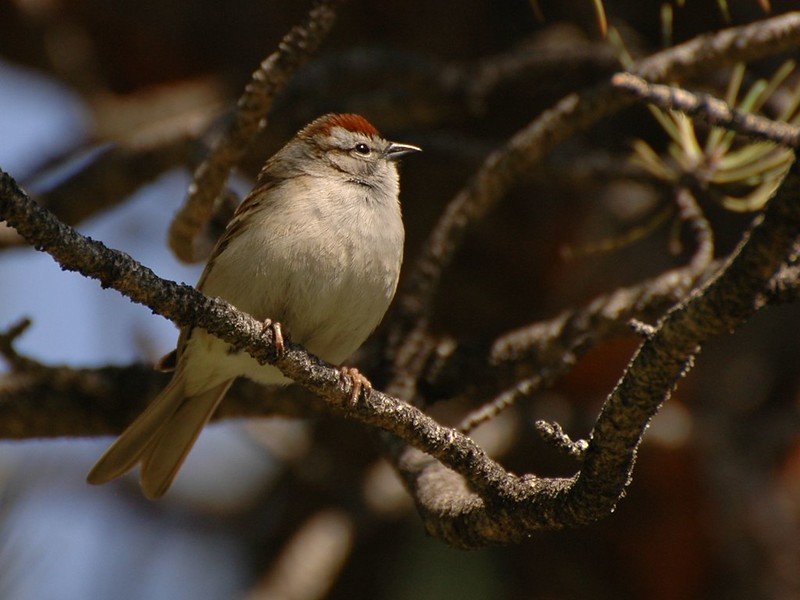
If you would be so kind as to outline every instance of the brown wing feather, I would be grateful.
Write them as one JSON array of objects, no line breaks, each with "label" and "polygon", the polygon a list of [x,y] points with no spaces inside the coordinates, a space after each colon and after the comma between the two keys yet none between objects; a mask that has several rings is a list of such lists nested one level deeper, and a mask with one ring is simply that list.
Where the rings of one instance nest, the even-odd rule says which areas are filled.
[{"label": "brown wing feather", "polygon": [[[263,202],[263,194],[279,183],[276,179],[266,176],[262,173],[259,177],[259,184],[245,198],[236,209],[223,234],[217,242],[203,272],[196,285],[197,290],[203,291],[205,281],[214,264],[216,258],[225,250],[232,240],[246,225],[246,218],[248,214],[260,207]],[[192,327],[183,327],[180,333],[176,349],[167,354],[156,363],[155,369],[164,372],[171,372],[175,370],[180,359],[191,336]]]}]

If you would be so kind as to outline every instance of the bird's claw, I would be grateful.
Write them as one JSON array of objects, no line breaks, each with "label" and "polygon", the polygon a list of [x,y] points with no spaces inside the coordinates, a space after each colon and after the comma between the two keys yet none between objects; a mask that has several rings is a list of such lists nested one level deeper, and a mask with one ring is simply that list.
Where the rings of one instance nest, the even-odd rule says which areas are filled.
[{"label": "bird's claw", "polygon": [[373,388],[370,381],[354,367],[340,367],[340,378],[344,381],[349,381],[351,386],[351,392],[349,400],[349,406],[351,409],[357,406],[359,398],[363,392],[365,399],[368,399]]},{"label": "bird's claw", "polygon": [[268,318],[262,322],[262,334],[268,330],[271,330],[273,336],[276,358],[280,358],[284,356],[285,352],[284,337],[282,331],[282,327],[280,323]]}]

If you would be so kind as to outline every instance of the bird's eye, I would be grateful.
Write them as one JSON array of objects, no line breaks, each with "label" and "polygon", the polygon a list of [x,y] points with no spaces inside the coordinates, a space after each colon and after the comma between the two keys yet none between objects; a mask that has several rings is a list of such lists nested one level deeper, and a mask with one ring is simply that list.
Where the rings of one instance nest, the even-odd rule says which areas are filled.
[{"label": "bird's eye", "polygon": [[358,153],[362,155],[368,155],[371,151],[369,146],[364,143],[360,143],[355,145],[354,150]]}]

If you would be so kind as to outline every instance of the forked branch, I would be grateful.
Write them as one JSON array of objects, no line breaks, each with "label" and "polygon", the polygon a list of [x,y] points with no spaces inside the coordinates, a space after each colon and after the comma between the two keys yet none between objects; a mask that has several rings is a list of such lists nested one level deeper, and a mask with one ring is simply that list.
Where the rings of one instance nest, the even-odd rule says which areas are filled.
[{"label": "forked branch", "polygon": [[[637,354],[619,385],[610,395],[595,426],[581,471],[572,479],[520,477],[507,472],[470,439],[441,425],[411,406],[376,390],[351,413],[352,418],[394,434],[393,453],[430,531],[461,547],[519,540],[538,529],[574,526],[606,516],[613,508],[627,485],[644,428],[690,365],[704,340],[734,328],[760,307],[760,299],[771,277],[791,250],[800,225],[798,169],[796,162],[780,191],[724,270],[667,315]],[[33,245],[51,254],[63,267],[99,280],[104,287],[111,287],[181,325],[196,325],[243,349],[263,363],[272,363],[286,375],[324,399],[333,409],[344,410],[350,391],[335,369],[296,345],[288,345],[286,354],[276,360],[270,330],[220,299],[209,299],[191,287],[163,280],[128,256],[78,234],[28,198],[5,172],[0,178],[0,215]],[[475,491],[471,491],[456,474],[462,475]]]}]

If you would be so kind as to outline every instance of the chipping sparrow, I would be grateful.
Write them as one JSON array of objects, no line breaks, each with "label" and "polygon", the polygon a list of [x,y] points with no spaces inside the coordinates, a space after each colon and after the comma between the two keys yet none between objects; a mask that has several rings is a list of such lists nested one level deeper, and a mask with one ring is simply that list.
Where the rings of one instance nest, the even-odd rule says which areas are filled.
[{"label": "chipping sparrow", "polygon": [[[273,328],[279,352],[283,343],[280,326],[268,317],[286,325],[294,340],[327,361],[338,365],[355,351],[380,322],[394,295],[402,261],[404,234],[399,201],[399,179],[394,160],[421,149],[415,146],[385,141],[365,118],[352,114],[326,114],[305,127],[264,165],[254,190],[243,200],[216,247],[196,287],[208,296],[219,296]],[[141,483],[146,497],[157,498],[166,492],[193,444],[236,377],[243,376],[266,385],[290,383],[274,366],[258,364],[247,352],[239,351],[200,328],[183,328],[176,351],[161,363],[175,362],[172,381],[98,461],[86,479],[95,485],[119,477],[141,462]],[[354,369],[342,369],[343,376],[351,378],[355,398],[363,386],[370,390],[370,383]]]}]

